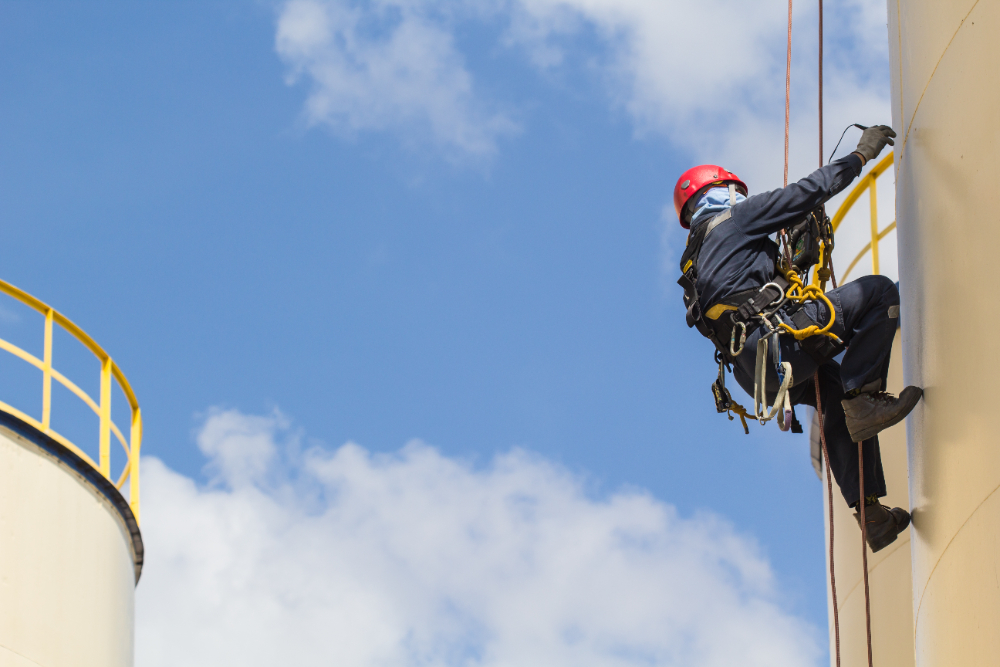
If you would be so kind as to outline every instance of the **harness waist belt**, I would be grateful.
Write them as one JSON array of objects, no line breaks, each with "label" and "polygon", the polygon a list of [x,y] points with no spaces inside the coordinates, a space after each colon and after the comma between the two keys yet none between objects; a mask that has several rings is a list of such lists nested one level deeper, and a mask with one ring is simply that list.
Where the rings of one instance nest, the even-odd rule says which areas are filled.
[{"label": "harness waist belt", "polygon": [[759,289],[744,290],[731,295],[716,303],[704,312],[704,316],[711,320],[717,320],[725,313],[731,311],[737,311],[733,316],[735,321],[745,323],[761,312],[770,304],[780,297],[788,289],[788,284],[783,277],[777,275],[772,282]]},{"label": "harness waist belt", "polygon": [[738,307],[737,312],[734,316],[735,321],[743,322],[745,323],[761,312],[771,303],[783,296],[788,287],[788,282],[781,276],[776,276],[772,282],[762,287],[758,293],[752,298],[748,300]]}]

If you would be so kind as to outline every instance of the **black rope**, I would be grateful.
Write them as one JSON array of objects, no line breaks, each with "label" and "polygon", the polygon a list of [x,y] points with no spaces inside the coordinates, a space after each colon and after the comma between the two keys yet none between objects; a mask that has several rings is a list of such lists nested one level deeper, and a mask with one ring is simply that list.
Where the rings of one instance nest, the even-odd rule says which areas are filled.
[{"label": "black rope", "polygon": [[842,134],[830,156],[828,163],[832,162],[833,158],[847,131],[852,127],[856,127],[862,130],[868,129],[868,127],[855,123],[854,123],[847,126]]}]

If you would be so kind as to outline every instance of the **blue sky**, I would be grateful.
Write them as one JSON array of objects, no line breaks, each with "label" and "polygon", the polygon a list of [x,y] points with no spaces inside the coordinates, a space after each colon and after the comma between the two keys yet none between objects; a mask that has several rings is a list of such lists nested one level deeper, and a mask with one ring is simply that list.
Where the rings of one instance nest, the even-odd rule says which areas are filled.
[{"label": "blue sky", "polygon": [[[784,4],[738,15],[738,3],[707,3],[699,10],[680,3],[524,2],[491,3],[0,2],[0,214],[3,218],[2,277],[66,312],[110,352],[131,381],[144,411],[144,454],[204,486],[214,479],[195,440],[213,414],[270,415],[277,408],[305,447],[318,444],[329,451],[351,441],[371,452],[395,452],[415,438],[478,471],[511,448],[522,448],[577,476],[590,499],[642,488],[692,521],[707,511],[752,543],[774,571],[773,600],[784,612],[823,632],[826,616],[820,483],[811,469],[806,438],[751,425],[751,436],[713,411],[711,346],[684,325],[673,260],[683,243],[669,204],[675,177],[691,163],[719,161],[745,176],[754,191],[780,186]],[[847,122],[889,123],[884,5],[859,1],[828,9],[828,151]],[[815,15],[805,6],[796,13],[792,178],[815,166]],[[720,12],[741,31],[721,65],[706,46]],[[343,31],[327,37],[304,33],[297,12],[322,12]],[[33,319],[0,321],[9,337],[33,339]],[[389,47],[407,26],[424,47],[400,54]]]}]

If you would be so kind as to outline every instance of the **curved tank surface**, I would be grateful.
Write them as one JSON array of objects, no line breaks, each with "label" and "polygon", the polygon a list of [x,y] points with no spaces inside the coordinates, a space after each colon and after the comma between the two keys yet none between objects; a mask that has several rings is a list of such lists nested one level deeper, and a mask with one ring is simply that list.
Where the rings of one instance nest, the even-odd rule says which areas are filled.
[{"label": "curved tank surface", "polygon": [[5,413],[0,413],[0,587],[4,598],[0,608],[0,667],[53,667],[86,666],[127,667],[133,665],[133,610],[134,590],[142,558],[141,538],[127,502],[110,482],[72,452],[31,426]]},{"label": "curved tank surface", "polygon": [[903,347],[907,383],[923,386],[926,394],[908,422],[913,586],[913,631],[917,666],[997,664],[1000,660],[1000,580],[1000,449],[997,442],[996,382],[1000,375],[1000,357],[993,351],[999,319],[991,275],[997,261],[1000,233],[996,218],[994,167],[998,153],[997,110],[1000,106],[1000,54],[994,46],[1000,30],[1000,2],[913,0],[888,3],[893,125],[899,135],[896,145],[898,244],[902,291]]}]

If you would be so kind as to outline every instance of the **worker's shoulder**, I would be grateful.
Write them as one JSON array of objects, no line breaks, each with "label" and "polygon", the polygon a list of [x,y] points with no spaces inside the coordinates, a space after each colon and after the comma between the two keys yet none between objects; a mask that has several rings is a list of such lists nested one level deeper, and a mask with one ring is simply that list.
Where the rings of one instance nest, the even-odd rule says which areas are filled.
[{"label": "worker's shoulder", "polygon": [[737,220],[737,225],[742,221],[752,219],[767,218],[770,213],[779,213],[785,206],[790,204],[794,197],[786,188],[779,188],[772,190],[766,191],[755,194],[733,207],[733,215]]}]

